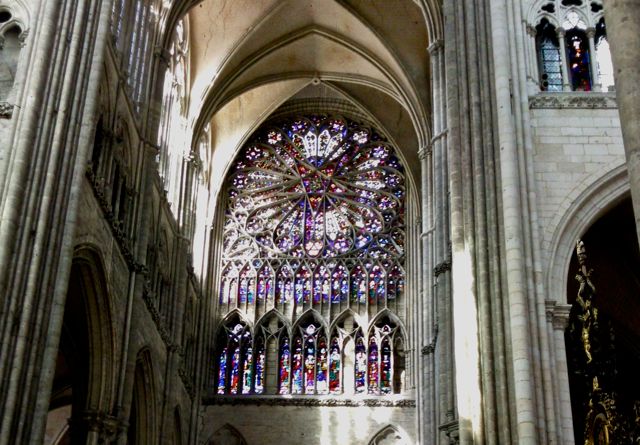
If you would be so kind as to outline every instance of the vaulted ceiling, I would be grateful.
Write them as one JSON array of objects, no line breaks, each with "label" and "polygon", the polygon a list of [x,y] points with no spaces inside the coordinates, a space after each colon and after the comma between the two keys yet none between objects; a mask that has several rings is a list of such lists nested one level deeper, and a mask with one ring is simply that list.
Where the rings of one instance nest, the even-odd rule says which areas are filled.
[{"label": "vaulted ceiling", "polygon": [[439,27],[438,9],[421,2],[405,0],[205,0],[188,9],[188,23],[191,39],[191,85],[190,116],[196,135],[209,121],[211,125],[213,155],[212,176],[220,179],[239,148],[272,113],[288,101],[299,98],[347,101],[379,127],[401,151],[416,181],[418,177],[418,148],[427,144],[430,138],[429,56],[427,49],[431,40],[438,37]]}]

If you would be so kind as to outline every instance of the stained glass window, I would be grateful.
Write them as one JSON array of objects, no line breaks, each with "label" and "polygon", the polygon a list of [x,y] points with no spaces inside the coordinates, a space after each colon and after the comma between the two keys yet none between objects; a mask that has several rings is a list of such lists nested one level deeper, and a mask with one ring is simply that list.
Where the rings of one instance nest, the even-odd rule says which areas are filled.
[{"label": "stained glass window", "polygon": [[219,350],[217,365],[217,381],[216,386],[218,394],[246,394],[250,392],[253,379],[253,374],[252,369],[253,364],[252,343],[251,333],[247,330],[246,326],[240,323],[232,324],[232,327],[224,326],[217,340],[222,344]]},{"label": "stained glass window", "polygon": [[341,385],[341,380],[340,376],[341,372],[341,356],[339,342],[337,338],[334,338],[331,345],[330,359],[329,370],[329,389],[332,394],[340,393]]},{"label": "stained glass window", "polygon": [[540,61],[540,83],[542,91],[562,91],[562,80],[561,59],[558,39],[556,33],[556,29],[544,18],[536,29],[537,31],[537,42]]},{"label": "stained glass window", "polygon": [[366,348],[362,335],[360,335],[356,338],[355,355],[355,393],[362,393],[365,391],[366,385],[367,363]]},{"label": "stained glass window", "polygon": [[[374,130],[339,117],[317,115],[298,118],[263,131],[240,154],[230,173],[224,233],[223,271],[220,302],[227,305],[251,304],[266,297],[266,288],[273,270],[278,272],[275,278],[275,299],[278,304],[312,305],[337,304],[348,300],[348,288],[351,281],[352,301],[361,304],[384,302],[388,294],[386,277],[392,269],[401,266],[404,255],[404,184],[403,169],[391,146]],[[235,300],[233,284],[238,273],[239,296]],[[250,264],[258,258],[264,269],[258,272]],[[350,259],[350,266],[344,265],[340,259]]]},{"label": "stained glass window", "polygon": [[[352,319],[348,327],[332,324],[332,318],[346,311],[372,318],[381,311],[402,307],[405,288],[404,261],[405,239],[405,193],[404,170],[393,148],[374,129],[338,116],[312,115],[300,117],[265,127],[241,150],[228,175],[223,228],[221,271],[219,279],[218,311],[222,315],[237,311],[258,322],[254,344],[233,336],[235,323],[229,323],[219,347],[216,390],[220,394],[243,394],[320,395],[345,393],[345,381],[349,390],[364,395],[390,393],[394,375],[393,341],[377,334],[369,334]],[[272,310],[279,315],[271,327],[265,314]],[[241,323],[243,332],[249,330]]]},{"label": "stained glass window", "polygon": [[279,394],[289,394],[290,378],[290,351],[288,339],[285,338],[283,341],[280,352],[279,380]]},{"label": "stained glass window", "polygon": [[575,91],[591,91],[591,86],[590,63],[589,45],[586,33],[579,29],[575,28],[566,32],[567,50],[567,61],[569,65],[569,69],[572,88]]},{"label": "stained glass window", "polygon": [[294,349],[292,359],[292,394],[302,394],[303,382],[302,347],[302,340],[298,337],[294,343]]},{"label": "stained glass window", "polygon": [[255,379],[254,393],[258,394],[262,394],[264,391],[265,369],[266,360],[264,340],[260,339],[256,348]]}]

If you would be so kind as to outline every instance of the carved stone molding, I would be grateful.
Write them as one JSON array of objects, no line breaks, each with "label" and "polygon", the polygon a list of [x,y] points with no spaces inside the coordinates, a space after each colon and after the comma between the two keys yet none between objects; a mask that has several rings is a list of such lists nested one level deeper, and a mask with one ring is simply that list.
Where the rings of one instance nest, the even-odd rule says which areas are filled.
[{"label": "carved stone molding", "polygon": [[353,399],[327,398],[318,398],[305,396],[294,398],[285,398],[278,396],[214,396],[204,400],[205,405],[236,405],[297,406],[320,407],[392,407],[415,408],[416,404],[416,400],[408,399],[390,400],[385,398]]},{"label": "carved stone molding", "polygon": [[434,267],[434,274],[436,278],[440,275],[446,272],[451,270],[452,264],[451,258],[446,260],[438,264]]},{"label": "carved stone molding", "polygon": [[128,426],[127,422],[124,421],[104,412],[96,411],[86,411],[79,416],[79,418],[73,418],[69,419],[69,424],[83,424],[87,431],[98,433],[102,443],[109,443],[116,438],[119,433],[126,430]]},{"label": "carved stone molding", "polygon": [[13,113],[14,105],[10,104],[6,102],[0,102],[0,118],[10,119],[11,118]]},{"label": "carved stone molding", "polygon": [[183,366],[178,369],[178,374],[182,382],[189,397],[193,400],[195,396],[195,388],[189,374]]},{"label": "carved stone molding", "polygon": [[449,440],[450,445],[459,445],[459,421],[455,418],[452,410],[447,412],[447,422],[442,424],[438,428],[439,430],[445,433]]},{"label": "carved stone molding", "polygon": [[573,109],[613,109],[617,108],[615,93],[574,92],[570,93],[559,93],[540,93],[534,96],[529,97],[529,105],[531,109],[564,109],[568,108]]},{"label": "carved stone molding", "polygon": [[554,330],[564,330],[568,327],[571,305],[566,305],[558,304],[554,301],[547,300],[545,301],[546,311],[546,318],[548,323],[552,323]]},{"label": "carved stone molding", "polygon": [[434,353],[436,348],[439,330],[439,327],[437,323],[434,328],[434,332],[432,341],[427,345],[423,347],[421,351],[422,355],[429,355]]}]

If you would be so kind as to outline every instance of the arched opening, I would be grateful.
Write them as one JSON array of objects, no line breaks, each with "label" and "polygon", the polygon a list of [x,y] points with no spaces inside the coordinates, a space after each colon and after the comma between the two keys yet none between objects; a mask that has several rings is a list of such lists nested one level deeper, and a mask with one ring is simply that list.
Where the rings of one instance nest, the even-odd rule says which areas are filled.
[{"label": "arched opening", "polygon": [[562,76],[560,48],[556,28],[546,19],[542,19],[536,27],[536,42],[540,75],[540,86],[542,91],[562,91]]},{"label": "arched opening", "polygon": [[[586,232],[582,238],[585,254],[573,254],[569,270],[570,277],[567,288],[568,303],[572,305],[566,339],[575,443],[628,443],[640,433],[636,418],[640,404],[640,384],[637,379],[637,371],[640,367],[640,282],[637,272],[640,268],[640,258],[631,199],[626,198],[597,220]],[[607,435],[607,442],[589,442],[589,440],[602,440]]]},{"label": "arched opening", "polygon": [[218,429],[210,438],[207,443],[207,445],[246,445],[246,442],[241,433],[235,428],[229,424],[225,424],[225,425]]},{"label": "arched opening", "polygon": [[105,282],[99,260],[93,253],[86,250],[79,250],[72,265],[63,319],[63,323],[49,405],[45,436],[45,444],[86,443],[89,433],[89,424],[94,414],[109,415],[112,385],[113,371],[109,366],[113,363],[113,350],[111,326]]},{"label": "arched opening", "polygon": [[410,443],[407,439],[398,429],[391,425],[388,425],[381,430],[370,440],[369,445],[407,445]]},{"label": "arched opening", "polygon": [[156,442],[157,435],[154,382],[150,351],[145,349],[139,353],[136,362],[131,402],[131,406],[129,414],[129,426],[127,432],[128,445],[142,445]]}]

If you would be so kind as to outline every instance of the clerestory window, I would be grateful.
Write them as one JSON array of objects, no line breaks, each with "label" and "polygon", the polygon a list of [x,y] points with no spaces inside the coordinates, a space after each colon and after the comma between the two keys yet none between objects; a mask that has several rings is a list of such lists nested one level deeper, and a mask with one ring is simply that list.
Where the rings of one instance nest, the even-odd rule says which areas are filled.
[{"label": "clerestory window", "polygon": [[533,29],[538,65],[538,83],[541,91],[607,91],[613,88],[613,73],[602,4],[600,0],[587,1],[583,0],[543,0],[536,3],[536,23]]}]

